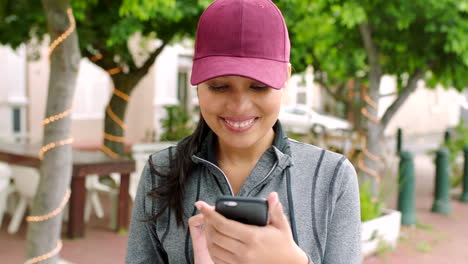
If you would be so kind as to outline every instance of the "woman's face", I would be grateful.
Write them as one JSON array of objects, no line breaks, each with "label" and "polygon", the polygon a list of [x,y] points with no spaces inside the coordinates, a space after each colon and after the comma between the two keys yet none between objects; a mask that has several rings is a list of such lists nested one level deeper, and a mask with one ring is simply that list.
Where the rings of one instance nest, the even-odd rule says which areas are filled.
[{"label": "woman's face", "polygon": [[251,79],[238,76],[223,76],[206,81],[198,85],[198,94],[201,113],[207,124],[218,137],[219,143],[235,148],[247,148],[254,147],[258,144],[270,144],[274,134],[272,127],[277,119],[279,112],[284,89],[278,90],[269,87],[257,81]]}]

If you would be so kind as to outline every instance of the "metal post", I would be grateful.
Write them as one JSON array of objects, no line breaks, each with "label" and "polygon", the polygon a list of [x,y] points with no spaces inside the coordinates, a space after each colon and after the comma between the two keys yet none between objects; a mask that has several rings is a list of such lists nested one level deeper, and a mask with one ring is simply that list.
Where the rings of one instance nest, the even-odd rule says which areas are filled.
[{"label": "metal post", "polygon": [[402,129],[400,128],[398,128],[397,133],[397,139],[396,154],[398,155],[402,150]]},{"label": "metal post", "polygon": [[464,165],[463,184],[463,190],[462,195],[460,200],[463,202],[468,202],[468,146],[465,146],[464,149]]},{"label": "metal post", "polygon": [[416,223],[415,202],[415,181],[414,166],[413,157],[411,153],[407,152],[400,152],[400,161],[399,182],[398,205],[398,210],[402,213],[401,224],[404,225],[413,225]]},{"label": "metal post", "polygon": [[444,214],[450,214],[452,210],[450,202],[450,191],[449,156],[449,152],[446,148],[442,147],[437,151],[436,162],[436,168],[435,191],[435,198],[432,209],[432,212]]},{"label": "metal post", "polygon": [[446,130],[444,134],[444,143],[448,143],[448,142],[451,138],[451,134],[449,130]]}]

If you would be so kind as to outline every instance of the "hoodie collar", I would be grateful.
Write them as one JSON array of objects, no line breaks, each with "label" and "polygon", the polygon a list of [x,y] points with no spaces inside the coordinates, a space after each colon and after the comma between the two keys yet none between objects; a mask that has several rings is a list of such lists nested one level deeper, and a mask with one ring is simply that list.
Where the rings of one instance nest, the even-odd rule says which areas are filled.
[{"label": "hoodie collar", "polygon": [[[275,133],[275,137],[272,146],[266,150],[271,151],[275,154],[277,160],[280,161],[278,165],[284,165],[281,167],[285,167],[285,165],[292,165],[290,148],[287,135],[285,133],[279,120],[273,126]],[[218,165],[216,154],[216,144],[217,136],[214,132],[210,130],[201,145],[200,151],[195,155],[198,157],[206,160],[216,165]],[[198,160],[192,160],[196,163],[198,163]]]}]

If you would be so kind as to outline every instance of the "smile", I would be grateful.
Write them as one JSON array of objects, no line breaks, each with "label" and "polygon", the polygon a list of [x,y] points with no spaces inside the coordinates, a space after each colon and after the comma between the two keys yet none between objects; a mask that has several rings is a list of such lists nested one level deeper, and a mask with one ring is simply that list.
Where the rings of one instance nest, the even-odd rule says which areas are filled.
[{"label": "smile", "polygon": [[233,131],[238,132],[243,132],[247,130],[252,127],[257,119],[256,117],[249,117],[248,119],[246,118],[222,118],[222,119],[226,125],[227,128]]},{"label": "smile", "polygon": [[256,119],[252,119],[247,121],[241,122],[234,122],[227,120],[225,120],[228,124],[234,127],[239,128],[243,128],[251,125],[255,120]]}]

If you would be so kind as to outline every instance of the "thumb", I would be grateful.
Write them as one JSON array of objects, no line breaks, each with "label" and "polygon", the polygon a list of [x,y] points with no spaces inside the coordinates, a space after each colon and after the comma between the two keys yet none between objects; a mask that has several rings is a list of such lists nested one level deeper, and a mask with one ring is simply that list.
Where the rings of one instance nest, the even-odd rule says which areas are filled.
[{"label": "thumb", "polygon": [[269,214],[270,220],[270,225],[272,225],[279,229],[285,230],[289,230],[290,228],[288,221],[283,211],[283,209],[278,197],[278,195],[276,192],[272,192],[268,197]]}]

